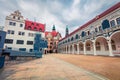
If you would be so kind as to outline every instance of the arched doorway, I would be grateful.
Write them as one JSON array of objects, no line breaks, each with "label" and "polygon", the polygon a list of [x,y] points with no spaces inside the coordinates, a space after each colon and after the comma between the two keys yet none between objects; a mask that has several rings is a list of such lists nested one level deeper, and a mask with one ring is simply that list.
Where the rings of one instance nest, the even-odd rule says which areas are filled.
[{"label": "arched doorway", "polygon": [[83,54],[84,52],[84,50],[83,47],[84,49],[83,44],[81,41],[79,44],[79,54]]},{"label": "arched doorway", "polygon": [[120,57],[120,31],[113,33],[110,38],[111,40],[111,44],[113,55],[119,55]]},{"label": "arched doorway", "polygon": [[86,52],[86,54],[92,54],[93,55],[94,54],[92,41],[91,40],[87,40],[85,44]]},{"label": "arched doorway", "polygon": [[72,54],[72,45],[70,45],[70,54]]},{"label": "arched doorway", "polygon": [[96,38],[95,43],[96,51],[96,55],[109,55],[109,50],[108,43],[106,38],[101,36],[101,37]]},{"label": "arched doorway", "polygon": [[77,54],[77,46],[78,45],[74,44],[74,54]]}]

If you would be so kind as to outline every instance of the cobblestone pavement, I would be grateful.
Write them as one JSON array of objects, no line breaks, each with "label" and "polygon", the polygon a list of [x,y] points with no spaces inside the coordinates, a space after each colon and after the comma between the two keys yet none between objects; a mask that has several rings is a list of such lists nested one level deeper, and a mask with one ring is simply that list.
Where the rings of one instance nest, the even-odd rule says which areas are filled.
[{"label": "cobblestone pavement", "polygon": [[108,80],[108,79],[102,76],[88,71],[80,68],[72,64],[66,62],[54,57],[51,55],[45,55],[42,59],[38,59],[23,63],[21,63],[19,64],[5,67],[1,72],[0,70],[0,80]]}]

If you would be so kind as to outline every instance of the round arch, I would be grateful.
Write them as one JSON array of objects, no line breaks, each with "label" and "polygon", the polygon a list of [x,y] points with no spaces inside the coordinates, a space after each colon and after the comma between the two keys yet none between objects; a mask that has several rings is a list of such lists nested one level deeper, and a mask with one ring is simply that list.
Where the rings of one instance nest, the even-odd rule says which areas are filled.
[{"label": "round arch", "polygon": [[94,44],[96,48],[96,54],[99,55],[109,55],[109,50],[107,38],[103,36],[100,36],[95,39],[95,44]]},{"label": "round arch", "polygon": [[114,32],[110,37],[110,39],[112,50],[114,55],[119,55],[120,53],[120,31],[118,31]]}]

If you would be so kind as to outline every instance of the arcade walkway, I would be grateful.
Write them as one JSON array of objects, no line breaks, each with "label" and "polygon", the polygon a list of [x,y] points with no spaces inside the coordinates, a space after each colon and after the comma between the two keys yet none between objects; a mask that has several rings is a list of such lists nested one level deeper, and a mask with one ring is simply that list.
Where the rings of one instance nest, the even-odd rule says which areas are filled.
[{"label": "arcade walkway", "polygon": [[65,62],[64,61],[57,58],[52,55],[45,55],[44,58],[31,61],[24,63],[23,63],[16,65],[9,66],[5,67],[5,68],[2,72],[1,70],[0,76],[0,80],[109,80],[105,78],[104,77],[97,74],[95,74],[93,73],[80,68],[72,64]]}]

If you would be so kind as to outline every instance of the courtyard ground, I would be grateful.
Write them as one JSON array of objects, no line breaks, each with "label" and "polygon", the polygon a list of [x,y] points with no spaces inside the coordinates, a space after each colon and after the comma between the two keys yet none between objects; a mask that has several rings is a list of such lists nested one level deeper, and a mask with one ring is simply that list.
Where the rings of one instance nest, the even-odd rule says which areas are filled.
[{"label": "courtyard ground", "polygon": [[[94,73],[90,71],[88,71],[77,66],[72,64],[65,61],[62,61],[65,60],[65,56],[68,57],[66,56],[70,57],[66,59],[72,58],[72,55],[55,54],[47,54],[49,55],[44,55],[44,57],[40,59],[32,60],[26,62],[20,61],[20,63],[17,61],[16,63],[15,61],[7,64],[4,69],[0,70],[0,80],[108,80],[108,79],[98,74]],[[73,59],[75,56],[76,55],[73,55]],[[64,59],[62,60],[61,60],[62,58]]]},{"label": "courtyard ground", "polygon": [[70,63],[80,67],[81,68],[86,69],[86,70],[94,72],[104,76],[110,79],[111,80],[120,80],[120,57],[110,57],[106,56],[108,57],[102,56],[94,56],[82,55],[68,54],[53,54],[54,57],[55,55],[55,57]]}]

